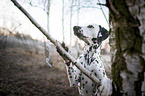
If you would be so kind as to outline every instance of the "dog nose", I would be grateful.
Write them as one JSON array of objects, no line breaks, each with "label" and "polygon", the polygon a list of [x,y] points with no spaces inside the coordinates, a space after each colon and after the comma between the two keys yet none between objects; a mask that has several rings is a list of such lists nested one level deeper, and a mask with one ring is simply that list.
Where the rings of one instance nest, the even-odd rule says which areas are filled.
[{"label": "dog nose", "polygon": [[80,29],[82,28],[78,26],[74,26],[73,29],[75,31],[79,30]]}]

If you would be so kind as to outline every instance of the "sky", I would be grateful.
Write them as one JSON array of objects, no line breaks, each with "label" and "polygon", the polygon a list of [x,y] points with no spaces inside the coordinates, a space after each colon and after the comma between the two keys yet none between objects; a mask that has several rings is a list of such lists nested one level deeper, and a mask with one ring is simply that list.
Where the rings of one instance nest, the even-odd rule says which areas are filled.
[{"label": "sky", "polygon": [[[8,30],[13,30],[14,28],[21,33],[29,34],[30,35],[35,39],[43,40],[44,37],[40,31],[33,25],[31,23],[24,15],[24,14],[17,9],[10,0],[0,0],[0,27],[4,27],[10,29]],[[103,14],[96,2],[98,0],[92,0],[92,6],[98,7],[99,8],[81,8],[79,14],[79,21],[77,21],[77,13],[76,8],[73,8],[73,13],[71,30],[75,25],[79,24],[77,25],[85,26],[94,23],[94,24],[98,24],[106,28],[107,29],[109,29],[108,24],[105,19]],[[50,34],[57,40],[61,42],[62,40],[62,0],[52,0],[50,10]],[[27,10],[40,25],[44,27],[44,29],[47,29],[47,18],[46,13],[42,8],[34,7],[31,6],[27,3],[21,2],[21,0],[18,0],[21,5]],[[71,0],[65,0],[65,10],[64,23],[65,41],[68,45],[69,44],[70,30],[70,17],[69,6],[71,5],[67,2]],[[102,7],[106,17],[108,18],[109,13],[107,8],[106,7]],[[80,3],[87,6],[91,5],[90,4]],[[105,3],[104,0],[99,0],[104,2],[101,3]]]}]

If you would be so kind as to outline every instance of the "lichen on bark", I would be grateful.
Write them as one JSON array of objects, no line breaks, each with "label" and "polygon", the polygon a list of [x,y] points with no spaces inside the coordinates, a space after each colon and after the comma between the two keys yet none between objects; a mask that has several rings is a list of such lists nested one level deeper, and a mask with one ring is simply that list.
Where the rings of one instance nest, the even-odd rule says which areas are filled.
[{"label": "lichen on bark", "polygon": [[[144,90],[142,86],[144,80],[145,83],[144,77],[145,71],[144,63],[145,61],[145,54],[143,54],[144,50],[142,46],[144,46],[144,41],[145,35],[141,34],[142,33],[140,29],[142,28],[145,31],[141,26],[145,26],[141,19],[140,20],[141,17],[136,16],[132,15],[134,14],[131,9],[134,6],[138,8],[140,7],[140,3],[138,3],[136,4],[137,1],[121,0],[111,0],[113,5],[120,14],[119,18],[115,16],[115,14],[110,13],[109,20],[110,18],[111,29],[110,34],[110,38],[109,42],[111,47],[112,58],[111,63],[112,61],[112,76],[113,80],[116,85],[117,90],[117,94],[122,94],[126,95],[127,94],[130,96],[132,95],[141,96],[142,90]],[[129,4],[127,3],[129,2],[133,2],[134,3]],[[145,1],[139,0],[140,1],[141,1],[145,4]],[[139,12],[134,9],[133,10],[133,11],[137,12]],[[141,14],[144,14],[145,16],[145,12]],[[132,7],[130,9],[130,4],[131,6]],[[124,86],[129,85],[126,87]],[[145,5],[144,7],[145,10]]]}]

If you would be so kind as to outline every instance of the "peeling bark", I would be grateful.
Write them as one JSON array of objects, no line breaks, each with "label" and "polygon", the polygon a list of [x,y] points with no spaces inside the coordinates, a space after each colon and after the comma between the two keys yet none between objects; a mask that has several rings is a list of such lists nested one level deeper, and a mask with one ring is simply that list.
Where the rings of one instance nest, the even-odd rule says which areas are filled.
[{"label": "peeling bark", "polygon": [[121,16],[117,17],[112,11],[110,14],[110,21],[111,26],[110,37],[110,42],[112,57],[112,74],[113,82],[115,83],[116,87],[116,93],[114,90],[114,94],[120,95],[131,96],[141,96],[145,95],[144,83],[145,81],[145,69],[144,65],[145,61],[145,28],[142,26],[145,26],[145,1],[143,0],[113,0],[111,1],[114,7],[119,14]]}]

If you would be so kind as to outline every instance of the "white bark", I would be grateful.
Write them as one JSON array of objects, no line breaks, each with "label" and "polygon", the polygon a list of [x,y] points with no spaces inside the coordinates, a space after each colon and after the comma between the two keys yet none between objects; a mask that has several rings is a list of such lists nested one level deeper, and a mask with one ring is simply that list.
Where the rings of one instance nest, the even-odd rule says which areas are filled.
[{"label": "white bark", "polygon": [[65,40],[64,33],[64,8],[65,4],[64,6],[64,0],[62,0],[62,30],[63,42]]},{"label": "white bark", "polygon": [[125,56],[125,60],[127,67],[128,71],[132,72],[131,73],[131,74],[124,71],[120,73],[122,74],[120,74],[123,80],[123,86],[122,84],[123,92],[124,93],[130,94],[128,95],[130,96],[134,96],[136,93],[134,89],[135,88],[134,83],[134,82],[138,80],[138,73],[142,71],[143,69],[141,68],[143,68],[140,63],[140,57],[139,59],[138,54],[136,54],[132,56]]},{"label": "white bark", "polygon": [[[133,25],[135,26],[139,26],[139,31],[142,38],[142,43],[141,47],[142,45],[141,51],[142,55],[141,56],[144,60],[145,62],[145,9],[144,4],[145,6],[145,1],[143,0],[138,0],[133,2],[133,1],[131,2],[130,0],[126,0],[126,5],[127,3],[130,12],[133,17],[138,19],[140,23],[140,25]],[[140,72],[140,70],[143,70],[143,66],[142,66],[139,64],[137,66],[137,61],[136,63],[135,65],[135,60],[136,62],[138,59],[138,63],[139,62],[139,58],[136,57],[138,56],[132,56],[135,58],[132,58],[132,65],[133,65],[130,69],[130,70],[134,71],[134,74],[138,72]],[[142,86],[141,90],[142,92],[142,96],[144,96],[145,94],[145,71],[144,73],[144,80],[142,82]],[[134,68],[135,70],[133,70],[133,66],[134,66]],[[135,75],[138,76],[138,74]]]},{"label": "white bark", "polygon": [[50,0],[47,0],[47,13],[46,11],[47,15],[47,30],[49,34],[50,32],[49,24],[49,20],[50,8]]},{"label": "white bark", "polygon": [[145,23],[145,19],[144,21],[145,15],[145,9],[144,4],[145,6],[145,1],[143,0],[135,0],[137,1],[129,0],[122,0],[122,2],[118,1],[120,0],[115,1],[107,0],[108,3],[107,3],[111,13],[112,28],[110,36],[110,45],[112,48],[112,76],[113,80],[116,84],[118,91],[116,91],[117,94],[121,94],[129,96],[144,96],[145,92],[144,86],[145,78],[144,80],[145,74],[144,64],[145,60],[145,27],[144,29]]},{"label": "white bark", "polygon": [[70,14],[70,45],[71,47],[72,39],[72,16],[73,14],[72,13],[74,0],[71,1]]}]

